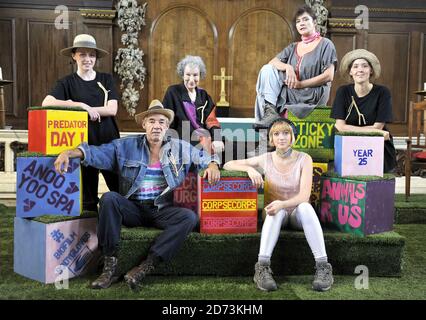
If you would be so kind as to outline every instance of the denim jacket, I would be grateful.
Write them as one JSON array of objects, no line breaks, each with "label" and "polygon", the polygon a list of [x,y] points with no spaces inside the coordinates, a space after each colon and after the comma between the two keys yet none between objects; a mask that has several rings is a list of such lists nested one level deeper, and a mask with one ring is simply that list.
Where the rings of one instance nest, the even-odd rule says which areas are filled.
[{"label": "denim jacket", "polygon": [[[150,161],[149,156],[148,142],[145,135],[137,135],[114,140],[112,142],[98,146],[90,145],[83,143],[77,147],[84,153],[84,158],[81,163],[86,166],[91,166],[99,169],[112,171],[118,174],[120,183],[120,194],[128,198],[137,190],[145,176],[146,171]],[[163,145],[160,152],[160,160],[165,179],[168,185],[161,195],[155,198],[154,205],[160,209],[173,203],[173,190],[181,184],[186,176],[192,164],[194,164],[200,169],[206,168],[211,161],[215,162],[219,165],[220,161],[217,155],[212,156],[184,141],[176,139],[169,139]]]}]

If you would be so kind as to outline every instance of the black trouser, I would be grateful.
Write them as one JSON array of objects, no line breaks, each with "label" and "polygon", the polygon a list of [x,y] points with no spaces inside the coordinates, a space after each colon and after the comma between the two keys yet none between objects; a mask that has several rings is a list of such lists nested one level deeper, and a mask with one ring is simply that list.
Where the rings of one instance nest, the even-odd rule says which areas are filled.
[{"label": "black trouser", "polygon": [[139,202],[130,200],[115,192],[107,192],[100,199],[98,232],[97,230],[99,245],[104,255],[113,255],[116,253],[120,239],[121,226],[132,227],[137,227],[142,226],[153,227],[164,230],[155,240],[150,248],[149,253],[159,257],[166,262],[170,261],[175,255],[188,235],[198,223],[198,216],[192,211],[185,208],[170,206],[159,210],[152,204],[143,204]]},{"label": "black trouser", "polygon": [[83,195],[83,210],[97,211],[97,205],[99,201],[98,195],[99,173],[101,172],[110,191],[119,192],[119,180],[117,174],[110,171],[102,170],[89,166],[88,167],[82,166],[82,173]]}]

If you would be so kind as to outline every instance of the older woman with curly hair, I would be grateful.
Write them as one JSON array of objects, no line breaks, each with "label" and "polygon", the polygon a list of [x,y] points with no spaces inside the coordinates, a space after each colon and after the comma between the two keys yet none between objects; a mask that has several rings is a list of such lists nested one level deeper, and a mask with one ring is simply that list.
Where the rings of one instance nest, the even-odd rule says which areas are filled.
[{"label": "older woman with curly hair", "polygon": [[201,57],[188,55],[177,64],[177,73],[184,82],[170,86],[167,90],[163,99],[163,105],[167,108],[173,110],[175,114],[175,118],[170,128],[177,131],[180,139],[187,140],[194,145],[199,143],[207,150],[219,153],[224,150],[224,144],[222,140],[220,124],[216,117],[216,108],[215,104],[207,91],[197,86],[200,80],[206,77],[206,67]]}]

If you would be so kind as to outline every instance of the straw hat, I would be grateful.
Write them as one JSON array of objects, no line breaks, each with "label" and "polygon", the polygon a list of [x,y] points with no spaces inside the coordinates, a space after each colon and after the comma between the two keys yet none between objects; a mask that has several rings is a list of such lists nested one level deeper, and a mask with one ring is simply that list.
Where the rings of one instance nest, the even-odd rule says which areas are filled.
[{"label": "straw hat", "polygon": [[109,54],[108,52],[102,49],[98,48],[97,47],[95,38],[93,36],[86,34],[79,34],[74,38],[73,45],[72,47],[65,48],[60,51],[60,54],[66,56],[71,56],[73,49],[82,48],[86,48],[95,49],[97,53],[97,58],[101,58]]},{"label": "straw hat", "polygon": [[169,109],[165,109],[163,105],[159,100],[155,99],[150,104],[148,108],[149,109],[145,111],[135,115],[135,119],[138,124],[142,125],[143,121],[146,117],[151,115],[154,114],[161,114],[165,116],[169,119],[169,123],[173,122],[174,117],[174,113],[173,111]]},{"label": "straw hat", "polygon": [[345,54],[341,61],[340,68],[340,74],[347,79],[352,80],[352,78],[349,74],[349,67],[355,59],[364,59],[368,61],[372,67],[374,73],[370,76],[370,80],[373,81],[379,77],[381,72],[381,68],[380,63],[376,55],[364,49],[356,49]]}]

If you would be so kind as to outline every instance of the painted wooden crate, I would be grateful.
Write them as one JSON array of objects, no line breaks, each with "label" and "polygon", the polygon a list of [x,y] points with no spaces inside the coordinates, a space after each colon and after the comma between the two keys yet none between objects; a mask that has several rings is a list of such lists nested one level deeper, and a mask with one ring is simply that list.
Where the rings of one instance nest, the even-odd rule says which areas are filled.
[{"label": "painted wooden crate", "polygon": [[383,176],[384,148],[384,140],[383,136],[371,136],[347,135],[335,134],[335,158],[334,162],[335,172],[342,176],[357,176],[364,175]]},{"label": "painted wooden crate", "polygon": [[294,148],[307,153],[316,161],[329,161],[334,159],[334,129],[335,119],[330,118],[331,107],[323,106],[319,106],[314,109],[306,118],[300,119],[295,116],[290,112],[288,112],[288,119],[295,123],[298,131],[298,136],[293,146]]},{"label": "painted wooden crate", "polygon": [[321,176],[328,171],[328,163],[313,162],[313,172],[312,187],[311,191],[310,202],[313,207],[318,214],[320,211],[320,196],[321,180]]},{"label": "painted wooden crate", "polygon": [[197,213],[198,211],[198,197],[197,190],[198,192],[197,183],[197,174],[194,172],[189,172],[184,181],[179,187],[174,190],[174,205],[182,207],[187,208]]},{"label": "painted wooden crate", "polygon": [[88,113],[84,111],[52,110],[54,109],[30,109],[28,115],[28,151],[54,155],[59,153],[65,150],[74,148],[82,142],[88,142]]},{"label": "painted wooden crate", "polygon": [[395,178],[391,175],[387,175],[383,178],[369,179],[346,178],[327,176],[321,176],[321,205],[320,220],[322,225],[336,230],[361,236],[389,231],[393,230],[394,212]]},{"label": "painted wooden crate", "polygon": [[241,172],[227,171],[221,171],[221,179],[216,185],[210,185],[207,180],[198,175],[198,212],[200,219],[200,232],[210,234],[241,233],[257,233],[258,203],[257,189],[253,185],[247,174]]},{"label": "painted wooden crate", "polygon": [[81,169],[79,159],[70,159],[68,170],[65,174],[61,175],[55,171],[54,165],[55,157],[33,156],[17,156],[17,184],[16,207],[16,217],[35,217],[43,215],[79,216],[82,211],[82,196]]},{"label": "painted wooden crate", "polygon": [[31,279],[46,283],[58,282],[78,276],[95,269],[100,255],[97,249],[98,243],[96,232],[97,218],[79,218],[71,220],[48,223],[23,218],[15,217],[14,222],[14,272]]}]

